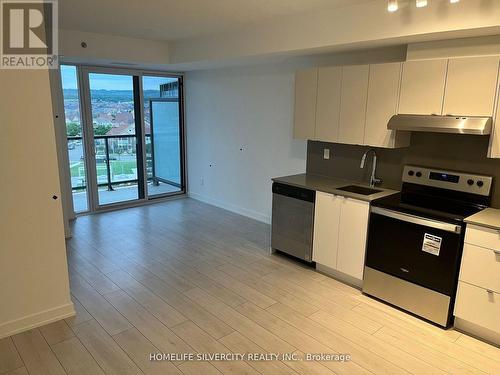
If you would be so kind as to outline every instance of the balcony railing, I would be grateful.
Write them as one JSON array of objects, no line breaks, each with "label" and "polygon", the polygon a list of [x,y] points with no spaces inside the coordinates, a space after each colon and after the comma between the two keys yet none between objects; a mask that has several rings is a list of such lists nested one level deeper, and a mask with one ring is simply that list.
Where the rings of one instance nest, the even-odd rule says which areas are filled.
[{"label": "balcony railing", "polygon": [[[109,191],[114,190],[113,186],[138,183],[137,172],[138,167],[137,162],[137,157],[136,146],[137,139],[136,135],[130,135],[94,135],[95,158],[97,173],[98,187],[106,186]],[[72,186],[73,191],[85,190],[87,188],[86,175],[85,171],[86,167],[84,157],[85,153],[83,144],[83,140],[81,136],[68,136],[67,138],[70,157]],[[154,172],[154,155],[151,148],[151,136],[146,134],[146,161],[147,177],[148,181],[157,182]],[[104,174],[98,167],[104,163],[105,170]],[[82,177],[79,183],[74,183],[74,180]],[[73,159],[79,157],[79,160],[71,160]],[[83,168],[83,176],[80,175]],[[81,151],[76,149],[81,147]],[[129,177],[134,175],[134,179]],[[72,151],[75,155],[71,156]],[[119,172],[121,168],[120,174],[114,172]],[[121,177],[116,178],[117,175]]]}]

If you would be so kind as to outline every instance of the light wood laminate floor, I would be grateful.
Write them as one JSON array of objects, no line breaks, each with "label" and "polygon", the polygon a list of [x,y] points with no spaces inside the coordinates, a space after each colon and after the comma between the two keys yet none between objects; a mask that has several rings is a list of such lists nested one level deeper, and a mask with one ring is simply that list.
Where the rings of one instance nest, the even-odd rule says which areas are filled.
[{"label": "light wood laminate floor", "polygon": [[[0,374],[117,374],[314,374],[500,374],[500,350],[453,330],[443,330],[367,297],[359,291],[282,256],[269,254],[269,226],[191,199],[182,199],[169,202],[78,218],[73,228],[74,236],[68,243],[68,257],[72,296],[77,312],[75,317],[0,340]],[[246,361],[232,362],[202,361],[150,362],[149,353],[175,353],[297,353],[347,353],[353,359],[347,362],[317,361]]]}]

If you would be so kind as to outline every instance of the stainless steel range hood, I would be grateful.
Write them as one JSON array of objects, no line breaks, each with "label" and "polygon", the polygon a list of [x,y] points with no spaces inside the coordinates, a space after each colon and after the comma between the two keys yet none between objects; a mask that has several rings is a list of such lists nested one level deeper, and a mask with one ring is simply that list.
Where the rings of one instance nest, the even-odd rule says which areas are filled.
[{"label": "stainless steel range hood", "polygon": [[396,130],[447,133],[460,134],[487,135],[491,133],[492,121],[492,117],[475,117],[453,116],[423,115],[413,115],[399,114],[393,116],[389,121],[387,127],[390,130]]}]

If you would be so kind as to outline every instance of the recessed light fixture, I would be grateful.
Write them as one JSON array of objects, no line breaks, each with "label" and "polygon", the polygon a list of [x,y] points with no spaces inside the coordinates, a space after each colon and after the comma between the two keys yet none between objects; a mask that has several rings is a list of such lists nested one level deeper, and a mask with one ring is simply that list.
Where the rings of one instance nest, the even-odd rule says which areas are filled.
[{"label": "recessed light fixture", "polygon": [[387,10],[390,12],[394,12],[398,10],[398,1],[396,0],[389,0]]},{"label": "recessed light fixture", "polygon": [[450,0],[451,5],[452,4],[457,3],[461,0]]},{"label": "recessed light fixture", "polygon": [[428,1],[426,0],[416,0],[416,7],[419,8],[426,7],[428,5]]}]

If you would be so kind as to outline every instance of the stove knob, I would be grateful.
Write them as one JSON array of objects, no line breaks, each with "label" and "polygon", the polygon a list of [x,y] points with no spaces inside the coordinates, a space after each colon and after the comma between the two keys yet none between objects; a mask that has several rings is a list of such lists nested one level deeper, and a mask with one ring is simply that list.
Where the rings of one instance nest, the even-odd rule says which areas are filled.
[{"label": "stove knob", "polygon": [[417,172],[416,173],[416,177],[421,177],[422,175],[423,174],[419,171]]},{"label": "stove knob", "polygon": [[474,180],[470,179],[468,179],[467,182],[468,185],[473,185],[474,184]]},{"label": "stove knob", "polygon": [[408,175],[411,176],[413,176],[415,172],[413,170],[409,170],[411,171],[408,171]]},{"label": "stove knob", "polygon": [[482,187],[484,185],[483,181],[479,180],[478,182],[477,180],[477,185],[478,187]]}]

